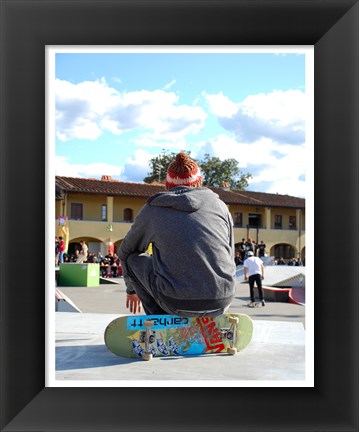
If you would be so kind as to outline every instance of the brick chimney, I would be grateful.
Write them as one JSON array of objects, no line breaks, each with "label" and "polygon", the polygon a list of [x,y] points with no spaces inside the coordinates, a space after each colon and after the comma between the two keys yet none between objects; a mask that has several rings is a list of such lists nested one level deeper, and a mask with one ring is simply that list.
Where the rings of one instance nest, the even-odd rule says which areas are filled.
[{"label": "brick chimney", "polygon": [[223,182],[222,185],[222,189],[228,191],[230,191],[230,186],[229,182]]}]

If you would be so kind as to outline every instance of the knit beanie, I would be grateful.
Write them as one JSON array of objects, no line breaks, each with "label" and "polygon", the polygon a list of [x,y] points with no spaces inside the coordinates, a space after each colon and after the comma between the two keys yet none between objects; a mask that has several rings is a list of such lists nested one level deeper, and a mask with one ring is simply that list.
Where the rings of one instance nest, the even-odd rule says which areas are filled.
[{"label": "knit beanie", "polygon": [[177,186],[181,186],[198,187],[202,186],[203,179],[199,168],[196,162],[191,159],[186,153],[180,152],[176,157],[174,161],[170,164],[167,171],[166,182],[166,189],[170,189]]}]

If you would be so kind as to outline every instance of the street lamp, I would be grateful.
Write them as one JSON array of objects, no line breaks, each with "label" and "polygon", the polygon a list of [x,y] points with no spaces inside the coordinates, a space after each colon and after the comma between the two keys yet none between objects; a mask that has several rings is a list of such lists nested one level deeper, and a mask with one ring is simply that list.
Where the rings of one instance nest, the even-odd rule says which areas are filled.
[{"label": "street lamp", "polygon": [[159,163],[156,163],[156,172],[158,175],[158,181],[160,182],[161,171],[164,167]]}]

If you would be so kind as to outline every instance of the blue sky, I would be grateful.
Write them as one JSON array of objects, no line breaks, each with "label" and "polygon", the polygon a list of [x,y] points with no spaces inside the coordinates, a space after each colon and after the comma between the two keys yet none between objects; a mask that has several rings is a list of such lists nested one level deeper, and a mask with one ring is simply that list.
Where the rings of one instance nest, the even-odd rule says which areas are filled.
[{"label": "blue sky", "polygon": [[302,49],[297,52],[226,52],[185,52],[174,49],[169,52],[135,51],[115,52],[79,52],[63,49],[55,53],[55,77],[53,81],[56,108],[55,171],[57,175],[98,178],[107,174],[118,180],[141,182],[149,171],[149,160],[165,148],[172,152],[190,150],[193,158],[202,159],[205,153],[224,159],[231,157],[236,159],[242,172],[253,174],[248,190],[305,196],[308,141],[305,127],[308,110],[308,98],[306,92],[306,54]]}]

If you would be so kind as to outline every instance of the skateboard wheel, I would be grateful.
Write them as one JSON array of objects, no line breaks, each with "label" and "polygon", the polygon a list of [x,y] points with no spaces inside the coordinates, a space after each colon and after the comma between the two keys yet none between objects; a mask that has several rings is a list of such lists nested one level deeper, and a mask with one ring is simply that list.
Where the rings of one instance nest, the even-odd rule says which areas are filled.
[{"label": "skateboard wheel", "polygon": [[152,353],[145,353],[142,355],[142,359],[146,361],[152,360],[153,358],[153,357]]},{"label": "skateboard wheel", "polygon": [[237,324],[239,321],[238,317],[229,317],[229,322],[232,324]]},{"label": "skateboard wheel", "polygon": [[229,348],[231,347],[227,348],[227,353],[230,355],[235,355],[237,353],[237,349],[235,348]]}]

